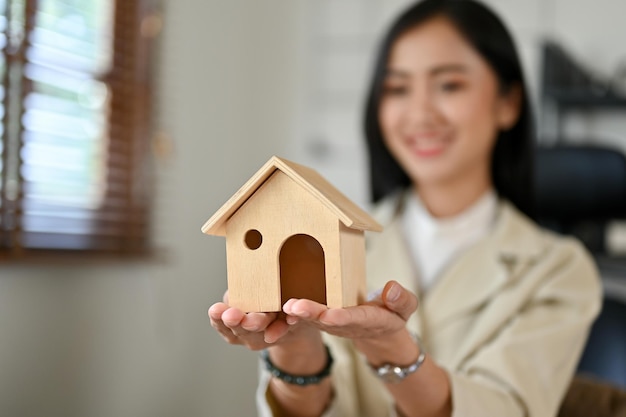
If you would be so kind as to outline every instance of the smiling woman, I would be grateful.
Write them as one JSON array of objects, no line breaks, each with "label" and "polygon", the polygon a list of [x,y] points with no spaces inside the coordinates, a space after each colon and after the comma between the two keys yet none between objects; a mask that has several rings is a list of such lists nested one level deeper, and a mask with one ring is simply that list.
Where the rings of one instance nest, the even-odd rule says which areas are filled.
[{"label": "smiling woman", "polygon": [[[520,112],[520,87],[510,88],[502,94],[494,71],[445,17],[438,17],[412,29],[398,39],[390,54],[387,73],[383,81],[380,108],[380,125],[385,142],[390,152],[406,172],[423,197],[432,202],[440,200],[435,196],[428,198],[433,193],[450,193],[471,201],[490,185],[490,157],[498,135],[492,133],[494,126],[501,131],[508,131],[517,120]],[[465,207],[470,201],[460,201],[457,207],[446,200],[443,207],[427,207],[433,214],[443,217],[458,214],[458,207]]]},{"label": "smiling woman", "polygon": [[60,1],[56,0],[0,0],[2,104],[0,194],[0,249],[3,257],[27,256],[48,251],[101,252],[122,254],[143,253],[148,250],[147,208],[149,200],[148,156],[150,69],[150,46],[154,31],[142,31],[142,24],[153,16],[148,2],[141,0]]},{"label": "smiling woman", "polygon": [[380,235],[368,237],[367,280],[371,296],[360,305],[336,309],[297,295],[283,303],[282,314],[253,312],[245,313],[227,301],[214,303],[208,311],[212,325],[230,344],[241,344],[252,350],[264,349],[257,401],[260,416],[419,416],[446,417],[493,416],[556,416],[601,302],[601,288],[592,259],[579,242],[547,232],[533,223],[531,178],[533,135],[526,85],[513,39],[500,19],[487,7],[475,0],[425,0],[413,2],[392,24],[382,40],[369,90],[364,119],[376,220],[386,228]]}]

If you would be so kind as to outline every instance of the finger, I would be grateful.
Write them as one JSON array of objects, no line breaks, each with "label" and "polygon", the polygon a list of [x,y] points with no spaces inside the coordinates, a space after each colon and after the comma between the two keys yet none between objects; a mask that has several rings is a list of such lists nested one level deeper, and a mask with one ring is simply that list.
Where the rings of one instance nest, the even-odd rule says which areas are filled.
[{"label": "finger", "polygon": [[[211,319],[211,324],[229,344],[245,345],[252,350],[259,350],[268,346],[263,340],[264,335],[263,330],[273,322],[277,317],[277,313],[251,313],[245,314],[241,310],[230,307],[223,303],[215,303],[209,310],[209,315]],[[279,333],[276,337],[280,337]]]},{"label": "finger", "polygon": [[408,320],[411,315],[415,312],[418,306],[418,301],[416,295],[407,290],[395,281],[389,281],[385,286],[383,290],[383,300],[386,307],[400,316],[406,321]]},{"label": "finger", "polygon": [[385,310],[373,305],[362,305],[354,307],[330,309],[320,315],[319,320],[323,325],[334,327],[340,327],[349,326],[357,328],[377,328],[383,325],[387,321],[390,313],[388,312],[384,315]]},{"label": "finger", "polygon": [[228,305],[229,303],[228,290],[226,290],[223,296],[223,303]]},{"label": "finger", "polygon": [[242,343],[229,327],[226,326],[222,320],[222,313],[230,307],[222,303],[217,303],[210,307],[208,314],[209,314],[211,325],[222,337],[226,341],[231,344],[242,344]]},{"label": "finger", "polygon": [[281,338],[287,334],[290,326],[283,320],[275,320],[268,326],[264,333],[264,339],[265,343],[272,344],[277,342]]},{"label": "finger", "polygon": [[223,303],[215,303],[209,308],[208,313],[209,317],[213,320],[217,320],[221,321],[222,313],[230,307],[227,304]]},{"label": "finger", "polygon": [[219,331],[220,336],[228,343],[232,345],[243,345],[242,341],[227,328],[225,328],[226,330],[225,332]]},{"label": "finger", "polygon": [[236,308],[230,307],[223,312],[221,318],[222,322],[227,326],[232,329],[240,327],[240,325],[245,315],[242,311]]},{"label": "finger", "polygon": [[241,322],[241,327],[245,330],[252,332],[257,332],[264,331],[277,317],[277,313],[249,313],[244,316]]},{"label": "finger", "polygon": [[228,306],[222,303],[216,303],[209,308],[208,313],[212,327],[213,327],[221,333],[227,332],[231,333],[229,328],[224,324],[222,320],[222,316],[223,312],[229,308]]},{"label": "finger", "polygon": [[283,311],[288,315],[307,320],[317,320],[322,313],[328,310],[328,307],[322,304],[306,299],[289,299],[283,307]]},{"label": "finger", "polygon": [[382,309],[380,305],[368,304],[354,307],[330,309],[326,306],[307,299],[290,299],[282,308],[289,317],[295,317],[302,321],[307,321],[311,323],[322,330],[327,330],[336,329],[340,327],[350,327],[340,331],[341,335],[345,335],[352,334],[355,329],[370,329],[378,332],[387,326],[390,312],[386,308]]}]

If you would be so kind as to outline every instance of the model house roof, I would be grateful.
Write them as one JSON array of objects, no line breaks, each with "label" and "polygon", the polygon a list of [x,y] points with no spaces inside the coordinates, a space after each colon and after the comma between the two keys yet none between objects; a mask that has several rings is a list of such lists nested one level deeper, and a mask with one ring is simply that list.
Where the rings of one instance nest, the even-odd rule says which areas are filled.
[{"label": "model house roof", "polygon": [[287,160],[274,156],[249,179],[202,227],[202,232],[207,234],[225,236],[225,225],[227,221],[259,188],[276,170],[280,170],[295,182],[306,189],[334,214],[347,227],[360,230],[382,231],[382,227],[367,213],[350,200],[314,170]]}]

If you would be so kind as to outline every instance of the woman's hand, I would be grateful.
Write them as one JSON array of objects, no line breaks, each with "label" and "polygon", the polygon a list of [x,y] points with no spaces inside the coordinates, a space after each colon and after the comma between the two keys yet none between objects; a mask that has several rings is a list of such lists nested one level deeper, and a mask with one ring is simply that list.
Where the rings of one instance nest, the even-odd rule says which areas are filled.
[{"label": "woman's hand", "polygon": [[[228,343],[243,345],[252,350],[268,349],[272,363],[284,372],[296,375],[313,375],[319,373],[324,367],[328,360],[319,330],[305,322],[290,325],[285,322],[285,313],[245,313],[238,309],[229,307],[227,292],[223,302],[212,305],[208,312],[212,325]],[[279,407],[284,415],[300,415],[304,412],[308,415],[321,415],[331,398],[332,389],[329,377],[319,383],[304,387],[288,384],[273,377],[270,381],[268,394],[274,398],[275,406]]]},{"label": "woman's hand", "polygon": [[331,334],[352,339],[375,339],[392,334],[405,329],[406,322],[412,313],[416,311],[418,303],[415,295],[394,281],[389,281],[381,291],[364,304],[354,307],[330,309],[323,305],[307,299],[289,299],[282,308],[286,315],[286,323],[293,325],[305,322],[321,330]]},{"label": "woman's hand", "polygon": [[209,309],[208,314],[212,325],[228,343],[246,346],[249,350],[260,350],[278,344],[302,343],[308,341],[305,339],[319,339],[319,331],[303,323],[296,326],[287,324],[284,313],[245,313],[228,305],[228,292],[226,292],[223,301],[213,304]]}]

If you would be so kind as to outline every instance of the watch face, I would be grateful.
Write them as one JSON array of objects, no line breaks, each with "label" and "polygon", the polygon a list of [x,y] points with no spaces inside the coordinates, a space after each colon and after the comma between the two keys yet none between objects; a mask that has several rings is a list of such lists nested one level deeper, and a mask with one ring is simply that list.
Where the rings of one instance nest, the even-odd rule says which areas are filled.
[{"label": "watch face", "polygon": [[380,367],[370,366],[377,376],[386,383],[397,383],[403,380],[413,373],[417,371],[424,362],[426,355],[421,345],[419,338],[415,335],[413,335],[419,349],[419,355],[416,361],[407,367],[403,367],[391,364],[386,364]]},{"label": "watch face", "polygon": [[386,365],[378,369],[378,376],[384,381],[389,383],[393,383],[398,382],[405,378],[406,374],[402,368],[397,366]]}]

